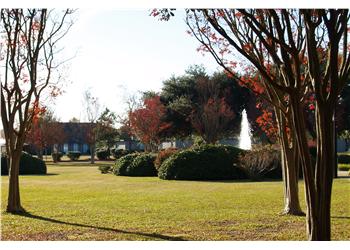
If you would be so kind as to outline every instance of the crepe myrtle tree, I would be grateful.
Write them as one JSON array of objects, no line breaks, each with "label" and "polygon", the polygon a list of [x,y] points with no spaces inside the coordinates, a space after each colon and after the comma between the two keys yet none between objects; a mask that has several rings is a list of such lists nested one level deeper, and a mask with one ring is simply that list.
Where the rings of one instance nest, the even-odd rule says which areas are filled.
[{"label": "crepe myrtle tree", "polygon": [[56,62],[55,57],[60,50],[57,46],[59,42],[67,33],[72,25],[72,21],[68,20],[73,11],[69,10],[27,9],[1,9],[1,21],[0,25],[1,33],[0,51],[1,57],[1,116],[6,142],[6,150],[9,160],[9,187],[7,208],[7,212],[14,213],[19,213],[25,211],[21,205],[19,185],[19,162],[26,136],[33,122],[40,112],[40,102],[44,96],[50,96],[54,97],[58,95],[60,91],[60,81],[62,76],[58,70],[59,66],[65,61]]},{"label": "crepe myrtle tree", "polygon": [[[263,78],[264,86],[274,104],[276,98],[286,106],[285,110],[275,104],[277,116],[282,110],[288,123],[288,127],[292,129],[298,149],[298,158],[300,159],[304,176],[307,208],[307,235],[310,240],[330,240],[330,207],[335,153],[334,112],[337,99],[348,78],[350,66],[349,47],[347,38],[349,30],[349,10],[242,10],[201,10],[192,12],[194,16],[200,16],[204,22],[218,34],[236,51],[247,59],[253,67],[257,69]],[[305,120],[303,116],[304,101],[309,91],[314,94],[316,106],[315,114],[317,141],[317,149],[316,166],[312,165],[307,142]],[[207,30],[199,30],[200,34],[208,34]],[[219,58],[219,62],[224,65],[228,64]]]},{"label": "crepe myrtle tree", "polygon": [[[195,37],[199,41],[201,45],[197,50],[202,53],[210,53],[216,61],[226,72],[229,76],[234,78],[243,86],[247,87],[254,93],[274,107],[279,130],[278,137],[281,145],[282,163],[285,197],[285,207],[283,213],[295,215],[303,215],[299,202],[298,191],[298,162],[294,160],[298,152],[296,141],[293,132],[290,137],[285,131],[284,127],[291,123],[291,113],[288,105],[289,93],[284,91],[284,87],[278,83],[279,79],[283,79],[283,76],[274,63],[273,59],[265,45],[249,26],[244,24],[241,19],[243,15],[235,10],[225,10],[228,12],[233,11],[228,19],[224,18],[225,14],[224,10],[187,10],[187,15],[186,22],[189,28],[188,33]],[[224,24],[220,31],[224,32],[225,36],[219,33],[212,25],[208,17],[215,17],[214,23],[217,21],[230,22]],[[236,50],[248,58],[248,60],[238,62],[232,55],[233,50]],[[272,42],[270,51],[277,50],[278,44]],[[154,10],[153,15],[165,14]],[[243,71],[243,73],[237,74],[237,70]]]},{"label": "crepe myrtle tree", "polygon": [[[307,209],[307,234],[309,240],[330,240],[330,207],[333,176],[335,165],[335,153],[334,112],[338,97],[349,76],[350,63],[348,38],[349,26],[349,11],[344,9],[300,10],[226,9],[201,9],[197,10],[187,10],[187,23],[190,29],[189,33],[195,36],[202,45],[201,49],[212,54],[216,61],[220,65],[235,78],[237,62],[228,59],[227,55],[237,54],[242,57],[248,66],[259,72],[263,90],[261,94],[266,93],[267,99],[275,108],[276,118],[285,122],[291,130],[291,137],[295,146],[294,158],[287,157],[287,164],[299,159],[302,166],[304,178]],[[314,95],[316,105],[315,111],[317,150],[316,165],[312,165],[307,140],[305,118],[303,114],[304,103],[307,96],[311,91]],[[286,136],[283,123],[279,123],[280,139]],[[295,176],[296,165],[284,168]],[[281,140],[282,152],[287,152]],[[244,69],[248,69],[243,65],[239,65]]]}]

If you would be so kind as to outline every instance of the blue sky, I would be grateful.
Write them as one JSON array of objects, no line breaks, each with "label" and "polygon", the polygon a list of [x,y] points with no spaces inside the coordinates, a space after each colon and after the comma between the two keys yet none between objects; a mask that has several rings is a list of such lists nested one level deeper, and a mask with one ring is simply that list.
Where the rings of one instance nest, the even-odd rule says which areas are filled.
[{"label": "blue sky", "polygon": [[123,113],[125,106],[125,97],[140,90],[160,90],[163,81],[173,75],[183,74],[185,69],[191,64],[202,64],[207,68],[209,73],[219,69],[215,62],[209,55],[203,56],[195,50],[199,44],[195,39],[186,33],[187,27],[183,20],[184,16],[183,11],[177,11],[175,17],[167,22],[160,21],[156,18],[149,16],[149,9],[127,10],[79,9],[77,15],[75,23],[67,36],[60,44],[65,47],[64,54],[66,58],[77,54],[68,64],[69,68],[65,71],[68,84],[65,88],[65,94],[56,99],[54,109],[55,113],[63,121],[67,121],[74,116],[84,121],[84,113],[82,109],[82,92],[89,87],[94,95],[99,98],[101,104],[118,113]]}]

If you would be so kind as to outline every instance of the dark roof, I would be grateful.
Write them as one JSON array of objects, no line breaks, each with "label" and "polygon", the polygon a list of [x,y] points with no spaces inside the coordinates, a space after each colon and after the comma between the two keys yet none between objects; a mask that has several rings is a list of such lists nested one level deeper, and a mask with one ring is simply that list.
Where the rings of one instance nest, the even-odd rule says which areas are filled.
[{"label": "dark roof", "polygon": [[66,137],[66,143],[72,144],[73,143],[78,143],[80,144],[87,143],[87,137],[89,132],[94,124],[90,123],[84,123],[66,122],[62,122],[58,123],[61,124],[65,133]]}]

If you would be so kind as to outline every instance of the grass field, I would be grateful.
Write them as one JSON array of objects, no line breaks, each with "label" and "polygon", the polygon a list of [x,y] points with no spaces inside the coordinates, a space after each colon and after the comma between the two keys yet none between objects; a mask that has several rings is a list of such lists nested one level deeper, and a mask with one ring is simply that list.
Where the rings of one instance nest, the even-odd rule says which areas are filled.
[{"label": "grass field", "polygon": [[[277,214],[282,211],[283,199],[282,183],[278,181],[268,182],[215,182],[183,181],[166,181],[153,177],[121,177],[100,174],[97,168],[98,164],[91,166],[85,162],[64,162],[57,165],[48,164],[48,176],[20,176],[22,204],[29,212],[25,215],[11,215],[4,212],[6,203],[8,178],[2,176],[2,202],[1,206],[2,240],[305,240],[305,217],[283,216]],[[350,178],[343,177],[334,181],[332,208],[332,239],[337,240],[350,240]],[[301,199],[304,208],[303,184],[300,182]],[[99,164],[107,165],[113,162],[104,162]]]}]

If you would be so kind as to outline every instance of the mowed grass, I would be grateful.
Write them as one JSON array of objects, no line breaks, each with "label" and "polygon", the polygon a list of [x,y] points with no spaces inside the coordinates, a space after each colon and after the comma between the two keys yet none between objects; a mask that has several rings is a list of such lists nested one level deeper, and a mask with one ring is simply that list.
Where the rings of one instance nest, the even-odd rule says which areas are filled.
[{"label": "mowed grass", "polygon": [[[265,182],[250,182],[246,181],[236,182],[166,181],[153,177],[120,177],[108,174],[103,176],[96,167],[100,164],[107,165],[113,162],[98,163],[92,166],[85,162],[63,162],[58,165],[48,164],[48,176],[20,176],[22,204],[29,214],[23,215],[12,215],[5,212],[8,187],[8,177],[2,177],[2,201],[1,208],[2,240],[305,240],[305,217],[285,216],[279,215],[283,206],[283,187],[281,181]],[[350,192],[349,178],[342,177],[334,181],[332,205],[332,240],[350,240],[350,234]],[[303,185],[300,181],[300,196],[304,207]]]}]

